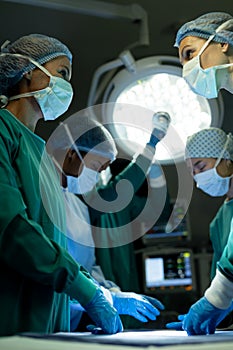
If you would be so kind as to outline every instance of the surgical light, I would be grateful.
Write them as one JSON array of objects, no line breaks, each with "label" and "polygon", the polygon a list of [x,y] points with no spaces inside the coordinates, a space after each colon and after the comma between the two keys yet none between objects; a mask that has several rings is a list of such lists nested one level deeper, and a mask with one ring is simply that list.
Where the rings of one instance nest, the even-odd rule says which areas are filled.
[{"label": "surgical light", "polygon": [[[127,141],[136,141],[143,146],[148,141],[148,134],[145,130],[147,123],[142,113],[141,122],[142,128],[134,128],[131,124],[127,125],[127,118],[123,122],[118,118],[119,114],[112,107],[112,103],[130,105],[136,105],[147,108],[155,112],[160,111],[166,111],[171,117],[171,124],[177,133],[183,145],[173,145],[172,154],[162,143],[158,144],[156,152],[156,157],[162,164],[168,164],[183,159],[184,146],[188,136],[201,129],[211,126],[219,127],[222,125],[223,113],[223,103],[221,95],[216,99],[207,100],[207,99],[194,93],[182,77],[182,70],[178,58],[170,56],[152,56],[135,61],[133,72],[126,68],[120,70],[112,79],[105,90],[103,97],[104,108],[102,117],[104,122],[112,125],[111,131],[116,138],[119,147],[129,154],[135,153],[135,145]],[[122,134],[124,134],[124,139],[121,138]]]}]

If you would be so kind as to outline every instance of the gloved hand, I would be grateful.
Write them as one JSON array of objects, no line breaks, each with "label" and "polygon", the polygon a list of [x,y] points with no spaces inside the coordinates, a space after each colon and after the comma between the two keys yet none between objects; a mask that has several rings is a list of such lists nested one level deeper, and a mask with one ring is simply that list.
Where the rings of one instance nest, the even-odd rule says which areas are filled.
[{"label": "gloved hand", "polygon": [[94,321],[95,325],[92,329],[92,332],[95,333],[96,329],[101,329],[103,334],[112,334],[123,331],[123,326],[117,310],[108,302],[100,288],[98,288],[93,298],[88,304],[84,306],[84,308],[91,319]]},{"label": "gloved hand", "polygon": [[174,322],[166,325],[167,328],[180,329],[186,330],[188,335],[209,334],[213,334],[217,326],[228,314],[231,310],[232,312],[233,304],[227,309],[220,309],[215,307],[208,301],[206,297],[202,297],[202,298],[192,305],[187,315],[181,315],[177,318],[182,322]]},{"label": "gloved hand", "polygon": [[112,293],[113,303],[114,306],[117,310],[119,314],[130,315],[142,322],[147,322],[149,318],[151,320],[155,320],[160,313],[158,309],[163,310],[164,306],[160,301],[154,298],[134,293],[119,292],[117,293]]},{"label": "gloved hand", "polygon": [[178,315],[178,319],[180,322],[171,322],[166,324],[166,328],[176,330],[183,330],[183,323],[182,321],[185,319],[183,318],[187,315]]},{"label": "gloved hand", "polygon": [[69,306],[70,304],[70,331],[72,332],[76,330],[77,328],[83,313],[85,310],[81,305],[81,304],[74,300],[71,300]]},{"label": "gloved hand", "polygon": [[153,128],[150,139],[148,143],[151,146],[155,148],[158,142],[166,135],[169,124],[171,119],[168,113],[164,112],[158,112],[153,115],[152,125],[153,123]]}]

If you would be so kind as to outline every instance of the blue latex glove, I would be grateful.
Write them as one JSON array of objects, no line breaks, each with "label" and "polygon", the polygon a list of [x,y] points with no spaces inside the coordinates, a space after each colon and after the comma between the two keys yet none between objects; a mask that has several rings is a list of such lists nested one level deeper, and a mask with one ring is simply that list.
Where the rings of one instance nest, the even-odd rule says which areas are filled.
[{"label": "blue latex glove", "polygon": [[184,318],[187,315],[178,315],[178,320],[181,322],[174,322],[168,323],[166,324],[166,328],[170,329],[179,330],[183,330],[183,322],[182,322]]},{"label": "blue latex glove", "polygon": [[149,318],[151,320],[155,320],[160,313],[158,309],[163,310],[164,306],[160,301],[154,298],[134,293],[120,292],[118,293],[112,293],[113,303],[114,306],[117,310],[119,314],[130,315],[142,322],[147,322]]},{"label": "blue latex glove", "polygon": [[232,310],[233,303],[228,309],[221,309],[217,308],[210,303],[206,298],[207,297],[203,297],[192,305],[187,315],[181,315],[177,318],[182,322],[174,322],[166,325],[167,328],[180,329],[186,330],[188,335],[213,334],[217,326]]},{"label": "blue latex glove", "polygon": [[152,134],[151,134],[149,142],[147,144],[155,148],[157,144],[160,140],[161,139],[156,136],[156,131],[158,130],[154,129],[153,128]]},{"label": "blue latex glove", "polygon": [[112,334],[123,331],[123,326],[119,315],[116,309],[108,302],[100,288],[98,288],[93,298],[88,304],[84,306],[84,308],[91,319],[94,321],[95,325],[91,327],[92,332],[96,334],[96,329],[99,330],[101,329],[102,334]]},{"label": "blue latex glove", "polygon": [[148,176],[149,180],[150,187],[153,188],[160,188],[166,185],[166,179],[162,170],[160,166],[160,165],[153,163],[150,168]]},{"label": "blue latex glove", "polygon": [[75,331],[77,328],[83,313],[85,310],[79,303],[74,300],[70,301],[70,328],[71,332]]}]

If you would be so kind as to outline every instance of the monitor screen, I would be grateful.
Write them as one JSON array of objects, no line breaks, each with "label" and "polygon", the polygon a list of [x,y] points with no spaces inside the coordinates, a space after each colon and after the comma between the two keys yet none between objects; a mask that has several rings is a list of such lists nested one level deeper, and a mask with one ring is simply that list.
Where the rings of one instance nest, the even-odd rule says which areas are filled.
[{"label": "monitor screen", "polygon": [[144,291],[148,293],[156,293],[160,291],[166,291],[175,292],[180,291],[191,291],[195,290],[194,266],[193,259],[193,254],[191,250],[187,249],[177,249],[179,248],[167,250],[167,249],[157,251],[145,252],[143,254],[144,285]]},{"label": "monitor screen", "polygon": [[183,243],[187,243],[187,241],[190,241],[191,237],[191,233],[189,227],[187,215],[183,217],[183,218],[179,224],[174,230],[170,232],[166,232],[167,223],[155,223],[155,225],[149,229],[145,229],[144,231],[146,232],[142,238],[144,244],[148,246],[148,245],[169,244],[173,243],[179,246]]}]

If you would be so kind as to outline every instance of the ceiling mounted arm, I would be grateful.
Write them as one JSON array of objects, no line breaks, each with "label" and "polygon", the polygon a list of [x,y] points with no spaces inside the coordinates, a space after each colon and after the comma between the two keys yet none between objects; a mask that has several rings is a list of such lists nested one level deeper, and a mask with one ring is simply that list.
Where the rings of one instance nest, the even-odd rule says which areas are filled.
[{"label": "ceiling mounted arm", "polygon": [[3,0],[1,1],[23,4],[59,10],[66,11],[105,18],[116,19],[126,19],[130,20],[134,23],[139,23],[140,25],[139,39],[137,45],[149,45],[149,40],[148,19],[146,11],[138,4],[125,5],[121,5],[113,3],[108,3],[103,1],[87,0]]}]

